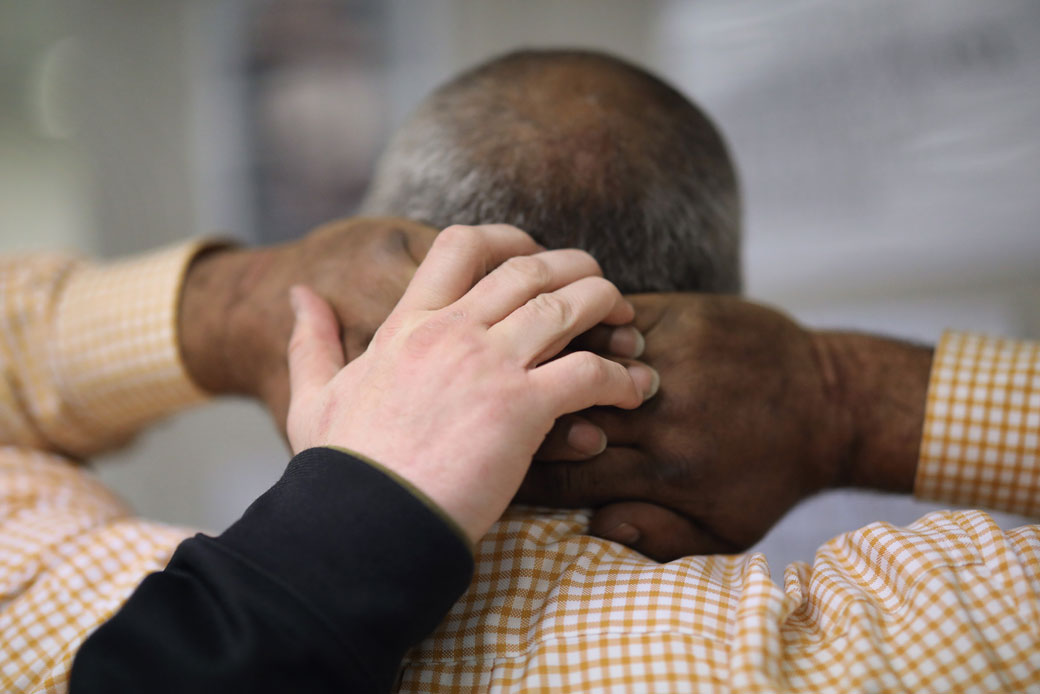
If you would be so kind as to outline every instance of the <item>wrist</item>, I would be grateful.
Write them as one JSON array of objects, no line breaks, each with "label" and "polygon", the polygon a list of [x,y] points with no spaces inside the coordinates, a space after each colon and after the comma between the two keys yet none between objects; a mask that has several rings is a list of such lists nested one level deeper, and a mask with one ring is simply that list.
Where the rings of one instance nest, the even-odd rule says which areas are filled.
[{"label": "wrist", "polygon": [[847,424],[833,454],[835,469],[833,486],[861,488],[903,493],[912,493],[918,458],[932,356],[931,348],[896,340],[855,333],[822,331],[814,334],[813,338],[823,354],[833,377],[836,406],[832,416],[842,418]]},{"label": "wrist", "polygon": [[178,316],[178,336],[183,361],[192,380],[201,388],[213,394],[255,394],[255,384],[249,372],[255,359],[256,346],[236,329],[236,318],[249,296],[248,279],[258,251],[220,246],[204,250],[195,257],[188,269],[182,286]]}]

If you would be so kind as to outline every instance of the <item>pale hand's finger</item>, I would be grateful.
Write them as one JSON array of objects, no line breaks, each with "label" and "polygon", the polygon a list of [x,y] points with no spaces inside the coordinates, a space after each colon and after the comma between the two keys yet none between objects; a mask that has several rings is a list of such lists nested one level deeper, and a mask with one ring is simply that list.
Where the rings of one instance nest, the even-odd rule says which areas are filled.
[{"label": "pale hand's finger", "polygon": [[591,276],[602,277],[602,272],[598,263],[590,254],[577,249],[560,249],[523,256],[512,257],[484,277],[458,302],[457,307],[486,325],[494,325],[531,299],[542,293],[554,291],[582,278]]},{"label": "pale hand's finger", "polygon": [[601,429],[582,417],[575,415],[568,415],[558,419],[535,455],[535,459],[546,461],[567,461],[584,460],[603,452],[607,445],[607,438]]},{"label": "pale hand's finger", "polygon": [[463,296],[486,274],[512,256],[532,254],[544,250],[530,236],[518,229],[508,225],[495,224],[476,227],[452,226],[441,231],[394,310],[438,310],[453,303]]},{"label": "pale hand's finger", "polygon": [[529,377],[535,381],[535,386],[542,394],[553,418],[599,405],[620,407],[630,409],[637,407],[646,399],[654,395],[660,382],[657,373],[647,365],[637,362],[625,366],[588,352],[575,352],[537,367],[529,372]]},{"label": "pale hand's finger", "polygon": [[291,399],[305,398],[324,387],[345,365],[343,351],[339,336],[339,326],[331,307],[320,297],[307,287],[298,285],[290,289],[290,298],[295,316],[295,322],[288,349],[288,362]]},{"label": "pale hand's finger", "polygon": [[551,293],[539,294],[488,330],[489,335],[501,341],[524,365],[536,365],[554,356],[578,335],[601,322],[613,324],[630,322],[634,316],[634,309],[612,283],[600,277],[585,277]]}]

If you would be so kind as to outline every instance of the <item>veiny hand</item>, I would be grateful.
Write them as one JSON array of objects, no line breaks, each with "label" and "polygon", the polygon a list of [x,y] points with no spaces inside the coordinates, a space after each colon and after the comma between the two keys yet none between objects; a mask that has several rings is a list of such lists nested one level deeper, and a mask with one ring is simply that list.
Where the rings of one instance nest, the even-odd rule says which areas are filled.
[{"label": "veiny hand", "polygon": [[185,363],[195,382],[215,394],[241,394],[259,398],[266,403],[279,427],[284,427],[289,398],[286,352],[293,321],[288,299],[289,287],[305,282],[330,303],[342,329],[341,340],[348,360],[360,354],[400,297],[437,234],[435,230],[403,219],[345,219],[325,224],[298,241],[270,248],[217,250],[204,254],[191,265],[182,292],[179,330]]},{"label": "veiny hand", "polygon": [[591,532],[629,545],[651,557],[664,561],[691,554],[738,552],[755,543],[790,507],[823,488],[846,486],[907,493],[913,489],[932,355],[931,348],[864,334],[806,330],[775,310],[730,296],[673,294],[629,296],[637,310],[636,325],[647,339],[644,359],[661,373],[660,395],[630,414],[602,407],[582,414],[605,431],[612,445],[600,457],[581,463],[539,463],[532,470],[518,498],[531,503],[599,507],[591,522]]},{"label": "veiny hand", "polygon": [[626,367],[588,352],[574,352],[552,360],[574,337],[601,322],[616,326],[633,320],[633,308],[602,276],[597,263],[582,250],[541,251],[530,237],[513,227],[494,225],[482,227],[450,227],[440,234],[405,293],[364,354],[346,366],[333,314],[312,292],[298,287],[292,294],[298,317],[288,352],[292,391],[287,433],[294,453],[313,446],[334,445],[365,455],[410,481],[449,514],[475,542],[501,514],[519,485],[536,450],[558,416],[595,405],[638,406],[651,393],[656,379],[651,369],[637,362]]},{"label": "veiny hand", "polygon": [[605,430],[611,446],[595,460],[577,463],[537,463],[518,497],[521,501],[554,505],[604,505],[592,519],[592,532],[626,543],[647,555],[662,560],[695,553],[732,553],[750,547],[797,501],[841,480],[842,447],[851,425],[838,406],[833,377],[814,336],[778,312],[733,297],[678,294],[629,296],[636,308],[636,324],[647,339],[644,357],[662,376],[659,396],[632,413],[602,408],[581,414]]}]

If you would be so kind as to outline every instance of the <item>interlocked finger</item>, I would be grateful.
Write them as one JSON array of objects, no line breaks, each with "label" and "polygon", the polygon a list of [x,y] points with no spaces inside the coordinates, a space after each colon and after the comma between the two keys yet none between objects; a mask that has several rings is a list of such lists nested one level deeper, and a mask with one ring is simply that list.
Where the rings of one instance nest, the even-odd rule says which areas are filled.
[{"label": "interlocked finger", "polygon": [[546,436],[535,455],[535,460],[552,461],[563,461],[584,460],[603,452],[608,442],[602,430],[578,415],[568,415],[558,419],[550,432]]},{"label": "interlocked finger", "polygon": [[575,338],[567,348],[572,351],[586,350],[605,355],[633,358],[639,358],[645,349],[645,339],[638,329],[632,325],[616,326],[601,324],[594,327]]},{"label": "interlocked finger", "polygon": [[541,294],[554,291],[585,277],[600,277],[602,273],[598,264],[588,253],[575,249],[561,249],[510,258],[478,282],[471,292],[457,303],[457,307],[485,325],[493,325],[504,319],[525,303]]},{"label": "interlocked finger", "polygon": [[536,365],[554,356],[578,335],[599,323],[619,324],[631,321],[634,311],[612,283],[600,277],[584,277],[550,293],[539,294],[489,329],[489,334],[503,342],[521,362],[527,365]]},{"label": "interlocked finger", "polygon": [[627,367],[589,352],[575,352],[537,367],[529,373],[549,404],[550,409],[555,417],[600,405],[615,406],[630,409],[637,407],[651,394],[651,369],[646,365],[635,363]]}]

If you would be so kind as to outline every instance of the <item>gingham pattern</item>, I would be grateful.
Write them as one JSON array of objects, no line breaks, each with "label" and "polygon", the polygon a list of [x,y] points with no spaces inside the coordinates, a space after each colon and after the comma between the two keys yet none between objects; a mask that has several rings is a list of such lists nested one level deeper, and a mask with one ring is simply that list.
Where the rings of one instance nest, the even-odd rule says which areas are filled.
[{"label": "gingham pattern", "polygon": [[179,356],[176,332],[180,282],[189,260],[204,244],[190,243],[123,262],[95,266],[65,257],[0,257],[0,444],[16,443],[82,456],[117,444],[157,417],[202,399],[202,393],[188,380]]},{"label": "gingham pattern", "polygon": [[915,487],[915,495],[961,505],[997,509],[1036,517],[1040,515],[1040,343],[998,339],[972,334],[948,333],[942,339],[936,353],[929,387],[928,406]]},{"label": "gingham pattern", "polygon": [[64,692],[71,660],[82,639],[116,610],[146,574],[162,567],[189,531],[133,519],[124,505],[69,458],[104,449],[125,440],[148,421],[199,400],[202,394],[188,381],[179,357],[176,335],[176,310],[183,271],[201,244],[188,244],[127,262],[96,267],[62,256],[0,257],[0,692]]},{"label": "gingham pattern", "polygon": [[[1033,525],[1003,533],[981,512],[935,513],[904,530],[879,523],[832,540],[819,551],[813,567],[796,563],[786,569],[782,588],[773,582],[762,555],[698,557],[659,566],[617,545],[585,536],[588,513],[512,509],[479,546],[475,581],[435,634],[409,655],[402,670],[401,691],[819,691],[1037,691],[1040,687],[1040,529]],[[145,260],[97,270],[65,259],[25,259],[0,263],[0,360],[0,436],[10,445],[0,452],[0,692],[63,691],[74,651],[85,636],[113,612],[146,573],[162,566],[187,531],[129,518],[124,507],[86,473],[61,456],[33,448],[86,453],[125,438],[149,418],[199,398],[176,358],[174,310],[179,279],[194,249],[186,247]],[[929,412],[939,402],[933,387]]]},{"label": "gingham pattern", "polygon": [[56,454],[29,454],[23,449],[0,449],[0,507],[3,511],[0,542],[0,692],[64,692],[67,688],[67,677],[75,651],[86,636],[116,611],[144,576],[163,567],[189,531],[133,518],[121,503],[91,477]]},{"label": "gingham pattern", "polygon": [[[699,557],[658,565],[621,546],[585,536],[588,513],[513,509],[479,546],[474,583],[436,632],[405,660],[401,692],[548,691],[629,692],[1040,691],[1040,526],[1030,525],[1004,534],[985,513],[974,511],[932,513],[906,529],[879,523],[835,538],[819,550],[812,567],[799,562],[786,568],[782,589],[771,580],[763,555]],[[916,491],[919,496],[1037,514],[1040,508],[1036,438],[1040,430],[1040,345],[950,333],[936,349]]]},{"label": "gingham pattern", "polygon": [[1040,526],[1027,526],[1004,534],[985,513],[974,511],[932,513],[906,529],[878,523],[827,542],[818,552],[813,567],[798,562],[786,568],[783,589],[772,581],[763,555],[693,557],[660,565],[618,545],[586,536],[588,513],[512,509],[479,546],[474,583],[435,633],[406,658],[400,685],[401,692],[857,692],[874,691],[1023,692],[1040,690]]}]

